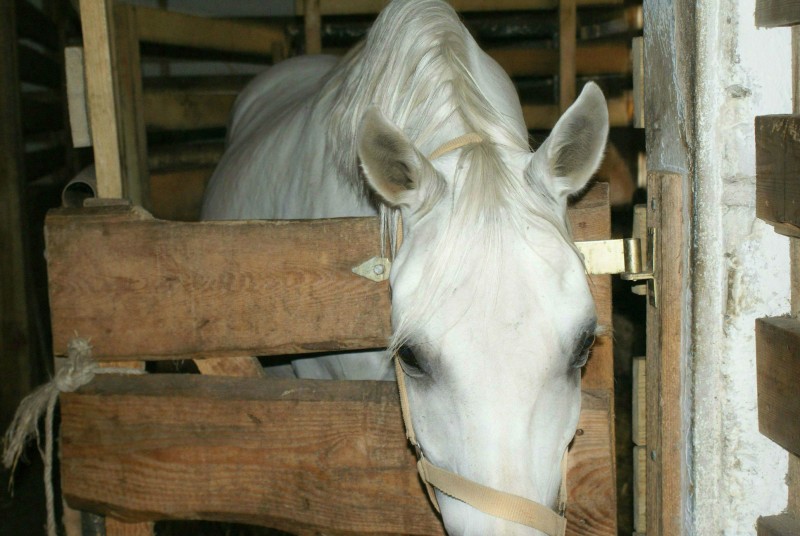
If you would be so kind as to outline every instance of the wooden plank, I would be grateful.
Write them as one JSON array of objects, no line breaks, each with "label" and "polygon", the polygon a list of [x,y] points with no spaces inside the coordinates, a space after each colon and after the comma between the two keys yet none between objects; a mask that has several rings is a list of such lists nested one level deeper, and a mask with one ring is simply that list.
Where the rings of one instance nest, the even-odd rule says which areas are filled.
[{"label": "wooden plank", "polygon": [[[560,116],[559,106],[555,105],[543,105],[523,104],[522,106],[524,119],[529,130],[547,130],[552,129]],[[609,121],[611,127],[626,127],[631,125],[633,118],[633,99],[631,93],[626,93],[622,96],[607,99],[609,110]]]},{"label": "wooden plank", "polygon": [[[634,444],[638,446],[646,446],[646,357],[634,357],[632,379],[633,386],[632,401],[632,439]],[[644,526],[640,530],[645,531]]]},{"label": "wooden plank", "polygon": [[186,130],[208,128],[223,128],[227,126],[229,116],[237,95],[233,92],[217,93],[209,92],[148,90],[144,92],[142,104],[144,109],[144,122],[148,128],[166,130]]},{"label": "wooden plank", "polygon": [[0,373],[4,387],[0,391],[0,425],[4,429],[10,423],[14,411],[20,401],[34,386],[31,371],[31,329],[26,289],[30,272],[26,262],[25,213],[23,177],[24,169],[20,111],[20,86],[17,63],[17,44],[15,2],[0,2],[0,248],[3,252],[0,256],[0,360]]},{"label": "wooden plank", "polygon": [[264,369],[260,364],[257,358],[245,356],[239,357],[196,359],[195,362],[200,372],[205,375],[235,377],[265,377]]},{"label": "wooden plank", "polygon": [[157,146],[148,148],[148,167],[151,172],[201,167],[212,168],[218,163],[224,151],[224,142],[206,142],[189,144]]},{"label": "wooden plank", "polygon": [[686,207],[683,194],[683,177],[678,174],[651,172],[648,178],[647,226],[655,229],[658,236],[656,246],[658,261],[655,270],[655,284],[658,294],[656,304],[648,298],[647,313],[647,355],[646,359],[647,405],[647,494],[646,498],[647,520],[647,535],[676,535],[682,533],[682,483],[684,462],[682,454],[684,413],[682,402],[683,378],[682,345],[684,322],[682,281],[687,240],[684,236],[684,211],[690,213],[690,207]]},{"label": "wooden plank", "polygon": [[800,24],[800,0],[757,0],[755,11],[755,22],[757,27],[773,27],[788,26]]},{"label": "wooden plank", "polygon": [[562,114],[573,103],[576,97],[576,68],[575,61],[577,42],[577,9],[576,0],[560,0],[559,6],[559,107]]},{"label": "wooden plank", "polygon": [[[405,439],[396,386],[389,382],[349,382],[210,377],[191,375],[153,375],[130,377],[98,376],[91,384],[62,398],[62,489],[70,505],[130,521],[176,518],[249,522],[305,535],[318,531],[327,534],[445,534],[418,481],[413,454]],[[613,465],[609,451],[610,401],[606,392],[584,392],[579,431],[571,452],[569,474],[570,501],[568,534],[616,534],[607,528],[615,514],[613,496],[597,496]]]},{"label": "wooden plank", "polygon": [[756,321],[757,378],[758,394],[758,415],[760,432],[796,455],[800,455],[800,400],[796,380],[800,375],[800,319],[783,317],[781,318],[761,318]]},{"label": "wooden plank", "polygon": [[633,506],[634,514],[633,519],[634,529],[638,532],[644,532],[646,529],[646,478],[647,450],[647,446],[635,446],[633,449]]},{"label": "wooden plank", "polygon": [[108,198],[118,198],[123,196],[123,147],[120,142],[120,137],[118,121],[119,109],[117,90],[112,59],[114,42],[113,29],[113,0],[81,0],[80,7],[83,35],[86,88],[89,106],[97,180],[98,196]]},{"label": "wooden plank", "polygon": [[645,105],[644,101],[645,97],[644,84],[645,84],[644,75],[644,37],[637,37],[632,40],[633,83],[633,97],[634,105],[633,124],[634,128],[645,128],[645,112],[644,114]]},{"label": "wooden plank", "polygon": [[643,9],[642,5],[635,5],[625,8],[612,11],[606,11],[599,18],[583,24],[579,27],[579,39],[584,40],[607,38],[613,36],[640,31],[643,29]]},{"label": "wooden plank", "polygon": [[139,31],[134,8],[128,4],[118,3],[114,9],[115,66],[118,103],[118,118],[120,142],[122,148],[121,161],[123,168],[123,191],[126,198],[139,205],[150,208],[147,175],[147,143],[143,109],[142,100],[142,77],[140,60]]},{"label": "wooden plank", "polygon": [[[450,4],[459,12],[504,11],[519,11],[550,10],[557,9],[559,5],[559,0],[450,0]],[[343,15],[374,14],[379,13],[389,0],[320,0],[320,10],[322,15]],[[622,5],[625,0],[577,0],[577,5],[581,7],[613,5]],[[304,0],[296,0],[295,7],[297,15],[304,15]]]},{"label": "wooden plank", "polygon": [[278,44],[282,45],[286,40],[284,29],[281,25],[259,24],[229,20],[212,19],[157,9],[137,6],[135,12],[141,41],[203,49],[261,55],[271,57],[273,53],[273,45]]},{"label": "wooden plank", "polygon": [[789,224],[796,227],[800,225],[800,115],[774,115],[756,117],[755,125],[756,135],[756,213],[759,218],[773,224]]},{"label": "wooden plank", "polygon": [[105,519],[105,530],[106,536],[154,536],[154,522],[132,523],[128,523],[119,521],[112,518]]},{"label": "wooden plank", "polygon": [[150,178],[150,188],[152,213],[156,218],[174,221],[199,221],[204,191],[207,183],[213,172],[214,167],[199,167],[201,168],[153,173]]},{"label": "wooden plank", "polygon": [[[109,207],[81,210],[63,209],[50,212],[46,227],[54,348],[61,353],[75,332],[92,337],[96,358],[110,360],[145,358],[163,359],[244,355],[261,355],[383,347],[390,336],[388,287],[352,275],[350,269],[378,253],[378,225],[376,217],[336,220],[178,223],[155,220],[139,208]],[[579,240],[603,238],[609,223],[596,217],[608,213],[606,184],[587,193],[570,212],[575,236]],[[608,310],[609,287],[596,282],[598,310]],[[610,313],[603,313],[600,322],[610,322]]]},{"label": "wooden plank", "polygon": [[[537,48],[505,47],[486,49],[487,53],[498,62],[511,77],[556,75],[559,71],[559,51],[554,49]],[[627,74],[631,72],[631,58],[630,49],[623,43],[603,43],[577,46],[574,61],[577,75],[618,74]]]},{"label": "wooden plank", "polygon": [[305,50],[306,54],[320,54],[322,50],[321,19],[320,4],[320,0],[304,0],[304,22],[305,44]]},{"label": "wooden plank", "polygon": [[795,536],[800,535],[800,519],[790,514],[782,514],[774,516],[759,517],[757,525],[757,536]]}]

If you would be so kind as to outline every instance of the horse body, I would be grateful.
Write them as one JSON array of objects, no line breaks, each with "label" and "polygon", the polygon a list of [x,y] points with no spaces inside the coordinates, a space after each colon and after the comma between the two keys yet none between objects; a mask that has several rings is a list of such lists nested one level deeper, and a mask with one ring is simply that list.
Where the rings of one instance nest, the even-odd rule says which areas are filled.
[{"label": "horse body", "polygon": [[[389,222],[392,209],[402,213],[403,241],[391,270],[393,338],[389,347],[401,357],[415,432],[430,462],[480,483],[554,507],[560,482],[560,461],[576,427],[580,406],[580,370],[596,327],[595,312],[582,264],[571,242],[566,221],[566,198],[582,189],[600,163],[608,127],[606,104],[598,88],[590,83],[536,154],[529,151],[521,107],[509,77],[476,44],[448,5],[437,0],[396,0],[380,15],[366,41],[339,62],[322,56],[285,61],[254,81],[238,99],[230,128],[228,149],[210,182],[202,216],[206,219],[269,218],[314,218],[381,214]],[[302,377],[391,379],[390,360],[383,351],[293,361],[293,372]],[[538,531],[488,515],[437,491],[445,526],[452,535],[535,535]],[[467,132],[478,135],[436,158],[428,158],[438,147]]]}]

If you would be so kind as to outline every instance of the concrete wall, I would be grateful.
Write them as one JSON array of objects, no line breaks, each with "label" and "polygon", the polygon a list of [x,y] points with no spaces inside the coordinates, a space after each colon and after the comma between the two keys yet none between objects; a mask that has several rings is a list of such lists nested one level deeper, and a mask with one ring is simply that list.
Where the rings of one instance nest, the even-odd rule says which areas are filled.
[{"label": "concrete wall", "polygon": [[753,121],[756,115],[791,113],[791,71],[790,32],[786,29],[758,30],[754,25],[755,0],[702,0],[696,5],[696,64],[694,178],[695,196],[693,281],[693,350],[689,383],[693,385],[692,426],[690,472],[693,495],[687,521],[693,526],[690,532],[699,535],[726,535],[755,534],[756,517],[783,511],[787,502],[787,488],[784,481],[787,468],[787,454],[758,432],[757,415],[754,320],[759,317],[785,314],[789,309],[789,275],[788,242],[755,217],[755,150]]}]

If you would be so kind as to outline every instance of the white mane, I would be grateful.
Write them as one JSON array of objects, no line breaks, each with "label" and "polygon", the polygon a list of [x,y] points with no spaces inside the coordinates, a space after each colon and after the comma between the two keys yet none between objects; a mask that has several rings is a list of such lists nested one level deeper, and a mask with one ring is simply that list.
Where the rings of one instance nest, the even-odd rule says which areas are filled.
[{"label": "white mane", "polygon": [[[392,350],[401,345],[429,316],[445,286],[440,283],[453,275],[452,266],[458,266],[465,251],[476,247],[485,252],[484,280],[490,287],[500,282],[500,267],[493,260],[501,257],[504,239],[500,230],[511,226],[520,230],[532,225],[559,234],[571,245],[571,238],[563,208],[540,178],[511,172],[502,154],[530,153],[529,144],[512,122],[491,103],[471,73],[470,47],[475,50],[477,46],[451,6],[439,0],[395,0],[383,11],[364,42],[353,50],[333,71],[318,97],[318,110],[327,110],[326,144],[340,175],[361,195],[369,195],[364,178],[359,169],[355,142],[364,112],[373,104],[424,153],[429,154],[433,148],[448,140],[441,137],[447,125],[460,124],[468,131],[478,133],[485,141],[463,148],[457,167],[460,171],[453,181],[463,186],[453,204],[454,212],[437,248],[440,253],[430,267],[430,292],[421,293],[427,298],[405,314],[391,341]],[[392,252],[396,235],[395,222],[391,209],[379,202],[382,221]],[[421,210],[431,207],[436,201],[431,200]]]}]

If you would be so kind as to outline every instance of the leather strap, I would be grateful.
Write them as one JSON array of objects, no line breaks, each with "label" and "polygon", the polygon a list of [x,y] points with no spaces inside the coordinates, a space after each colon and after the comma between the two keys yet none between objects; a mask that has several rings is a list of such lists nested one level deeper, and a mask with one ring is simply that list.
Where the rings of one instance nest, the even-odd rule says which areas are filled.
[{"label": "leather strap", "polygon": [[471,132],[455,138],[438,147],[429,155],[429,159],[433,160],[465,145],[482,142],[483,138],[477,133]]}]

